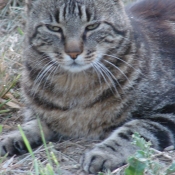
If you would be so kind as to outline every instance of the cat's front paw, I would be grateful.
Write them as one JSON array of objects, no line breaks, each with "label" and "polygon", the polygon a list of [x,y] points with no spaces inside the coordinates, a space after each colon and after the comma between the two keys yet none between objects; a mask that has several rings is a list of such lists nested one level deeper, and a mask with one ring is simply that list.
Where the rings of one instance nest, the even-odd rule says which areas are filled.
[{"label": "cat's front paw", "polygon": [[83,170],[87,172],[88,173],[96,174],[99,172],[104,172],[108,170],[113,170],[116,168],[121,166],[126,163],[126,158],[123,154],[119,152],[121,150],[116,150],[111,147],[111,148],[104,145],[100,145],[98,146],[97,146],[91,150],[86,152],[85,153],[82,157],[81,159],[81,163]]},{"label": "cat's front paw", "polygon": [[3,156],[7,154],[10,156],[11,156],[15,154],[21,154],[26,153],[26,147],[21,136],[19,132],[15,131],[17,132],[11,133],[13,134],[4,135],[0,137],[0,156]]}]

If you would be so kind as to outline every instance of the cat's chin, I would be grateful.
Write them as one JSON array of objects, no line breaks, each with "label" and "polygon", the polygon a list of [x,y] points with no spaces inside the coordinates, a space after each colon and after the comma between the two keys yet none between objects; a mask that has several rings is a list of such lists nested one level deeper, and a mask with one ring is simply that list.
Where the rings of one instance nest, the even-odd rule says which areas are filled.
[{"label": "cat's chin", "polygon": [[64,70],[65,70],[72,73],[79,73],[89,69],[90,67],[91,69],[91,65],[90,64],[86,65],[82,65],[78,64],[74,63],[76,64],[66,65],[62,66]]}]

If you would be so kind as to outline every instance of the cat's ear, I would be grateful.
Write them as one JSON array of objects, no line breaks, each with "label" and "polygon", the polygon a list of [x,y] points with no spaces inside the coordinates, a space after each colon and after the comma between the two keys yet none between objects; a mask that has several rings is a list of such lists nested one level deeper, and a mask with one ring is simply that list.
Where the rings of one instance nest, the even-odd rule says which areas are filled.
[{"label": "cat's ear", "polygon": [[29,13],[32,8],[34,2],[38,0],[25,0],[26,10],[27,13]]}]

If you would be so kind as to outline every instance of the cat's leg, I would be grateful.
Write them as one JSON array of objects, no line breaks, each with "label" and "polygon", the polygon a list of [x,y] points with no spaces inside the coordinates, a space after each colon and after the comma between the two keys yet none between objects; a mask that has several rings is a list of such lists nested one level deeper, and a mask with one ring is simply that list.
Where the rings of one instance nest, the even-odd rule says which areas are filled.
[{"label": "cat's leg", "polygon": [[[14,131],[12,131],[5,135],[0,136],[0,155],[3,156],[8,153],[8,155],[21,154],[26,152],[27,150],[22,137],[20,133],[20,131],[16,130]],[[41,133],[39,125],[37,120],[32,120],[28,122],[27,122],[22,125],[22,129],[24,132],[32,148],[33,148],[42,144]],[[44,133],[45,137],[46,140],[50,140],[53,135],[52,131],[51,131],[45,123],[41,121],[41,126]]]},{"label": "cat's leg", "polygon": [[81,159],[82,167],[86,172],[91,173],[96,173],[108,169],[113,170],[118,167],[126,163],[127,158],[135,152],[138,148],[131,143],[132,139],[131,135],[136,132],[140,133],[141,136],[147,140],[150,140],[152,143],[154,148],[161,150],[164,148],[174,144],[175,142],[175,116],[173,115],[157,115],[148,119],[136,119],[128,122],[121,127],[117,129],[105,140],[99,144],[98,144],[92,149],[84,154]]}]

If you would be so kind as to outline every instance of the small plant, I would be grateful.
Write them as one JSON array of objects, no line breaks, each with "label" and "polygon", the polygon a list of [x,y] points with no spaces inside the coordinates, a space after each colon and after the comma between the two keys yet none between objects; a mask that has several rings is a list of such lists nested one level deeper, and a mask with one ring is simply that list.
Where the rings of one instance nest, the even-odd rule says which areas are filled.
[{"label": "small plant", "polygon": [[[133,137],[133,144],[140,148],[139,149],[134,155],[133,155],[128,158],[128,164],[124,166],[119,168],[112,172],[109,171],[105,173],[101,173],[101,171],[98,175],[143,175],[175,175],[175,160],[173,163],[173,160],[169,157],[163,153],[152,148],[151,147],[151,142],[148,142],[143,139],[138,133],[134,133],[132,137]],[[157,159],[155,159],[159,156],[165,156],[165,157],[170,159],[172,163],[169,167],[167,167]]]},{"label": "small plant", "polygon": [[169,175],[173,173],[175,173],[175,162],[173,162],[171,166],[167,168],[161,163],[159,161],[155,160],[156,154],[158,151],[155,150],[151,148],[151,144],[150,142],[146,142],[138,133],[135,133],[133,136],[134,142],[133,140],[133,144],[139,147],[140,149],[132,156],[128,159],[128,166],[125,170],[125,175],[142,175],[146,174],[155,175]]}]

